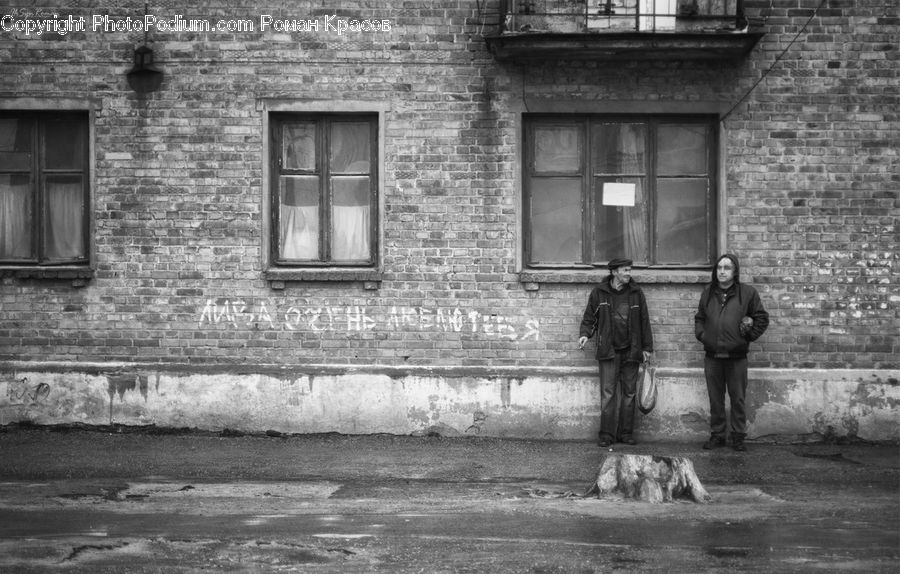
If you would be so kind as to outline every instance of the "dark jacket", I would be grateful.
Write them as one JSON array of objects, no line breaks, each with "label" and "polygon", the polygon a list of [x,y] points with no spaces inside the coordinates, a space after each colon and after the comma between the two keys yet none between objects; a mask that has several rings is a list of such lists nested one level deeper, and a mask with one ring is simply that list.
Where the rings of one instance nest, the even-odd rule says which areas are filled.
[{"label": "dark jacket", "polygon": [[[598,338],[596,356],[597,360],[613,359],[616,353],[613,345],[612,288],[610,284],[611,276],[591,291],[580,327],[580,336],[591,338],[596,334]],[[653,341],[648,309],[643,291],[632,280],[626,287],[629,307],[628,320],[630,344],[626,361],[643,362],[643,351],[653,352]]]},{"label": "dark jacket", "polygon": [[[695,336],[703,344],[706,356],[716,358],[742,358],[747,356],[750,342],[759,338],[766,330],[769,324],[769,316],[763,305],[756,289],[740,282],[738,261],[734,256],[723,256],[732,260],[735,265],[735,279],[729,295],[722,305],[717,294],[718,282],[714,267],[712,282],[706,286],[701,296],[695,319]],[[753,321],[752,327],[744,333],[741,332],[740,323],[744,317],[750,317]]]}]

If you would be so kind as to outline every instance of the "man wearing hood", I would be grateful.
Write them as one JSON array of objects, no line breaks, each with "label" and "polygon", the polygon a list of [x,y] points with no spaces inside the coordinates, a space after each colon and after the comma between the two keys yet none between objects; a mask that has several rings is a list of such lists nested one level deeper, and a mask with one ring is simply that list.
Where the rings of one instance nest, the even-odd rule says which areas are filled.
[{"label": "man wearing hood", "polygon": [[735,255],[725,254],[718,259],[712,272],[712,279],[702,293],[695,319],[695,336],[703,345],[705,352],[704,369],[710,404],[710,439],[702,446],[706,450],[726,445],[726,423],[725,394],[729,395],[731,412],[730,429],[733,448],[738,451],[745,451],[746,422],[745,401],[748,378],[748,354],[750,342],[759,338],[769,326],[769,316],[764,308],[757,291],[752,286],[741,283],[739,262]]},{"label": "man wearing hood", "polygon": [[617,258],[609,262],[610,275],[599,285],[592,290],[580,326],[579,346],[583,349],[589,338],[597,335],[596,359],[598,360],[601,391],[601,418],[598,444],[602,447],[607,447],[617,440],[628,445],[636,444],[633,435],[637,378],[640,363],[649,360],[653,345],[648,309],[643,291],[632,281],[631,274],[633,262],[629,259]]}]

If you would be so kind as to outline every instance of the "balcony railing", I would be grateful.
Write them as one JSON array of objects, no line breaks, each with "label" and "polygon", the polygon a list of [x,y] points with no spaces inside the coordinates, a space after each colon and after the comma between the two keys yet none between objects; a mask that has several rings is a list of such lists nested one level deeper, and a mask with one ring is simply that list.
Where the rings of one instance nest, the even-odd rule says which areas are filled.
[{"label": "balcony railing", "polygon": [[759,26],[751,26],[744,12],[744,0],[497,0],[494,22],[485,37],[488,47],[498,60],[569,59],[619,60],[624,59],[711,60],[738,60],[746,56],[764,34]]},{"label": "balcony railing", "polygon": [[656,33],[673,32],[738,32],[747,29],[747,21],[744,15],[743,0],[500,0],[500,33],[533,32],[565,33],[642,32]]}]

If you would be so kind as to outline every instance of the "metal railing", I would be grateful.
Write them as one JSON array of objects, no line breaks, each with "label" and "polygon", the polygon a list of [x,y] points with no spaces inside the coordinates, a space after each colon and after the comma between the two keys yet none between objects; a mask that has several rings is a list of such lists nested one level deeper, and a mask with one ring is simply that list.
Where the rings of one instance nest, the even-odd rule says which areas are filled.
[{"label": "metal railing", "polygon": [[686,32],[741,31],[747,27],[743,6],[745,0],[499,0],[500,32],[602,33],[607,32]]}]

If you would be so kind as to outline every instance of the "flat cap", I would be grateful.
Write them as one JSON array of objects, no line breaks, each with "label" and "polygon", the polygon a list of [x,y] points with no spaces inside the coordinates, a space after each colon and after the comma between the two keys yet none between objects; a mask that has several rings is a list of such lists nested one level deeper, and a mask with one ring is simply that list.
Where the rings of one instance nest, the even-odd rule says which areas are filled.
[{"label": "flat cap", "polygon": [[613,270],[625,266],[632,266],[634,262],[630,259],[626,258],[615,258],[609,261],[608,266],[609,270]]}]

